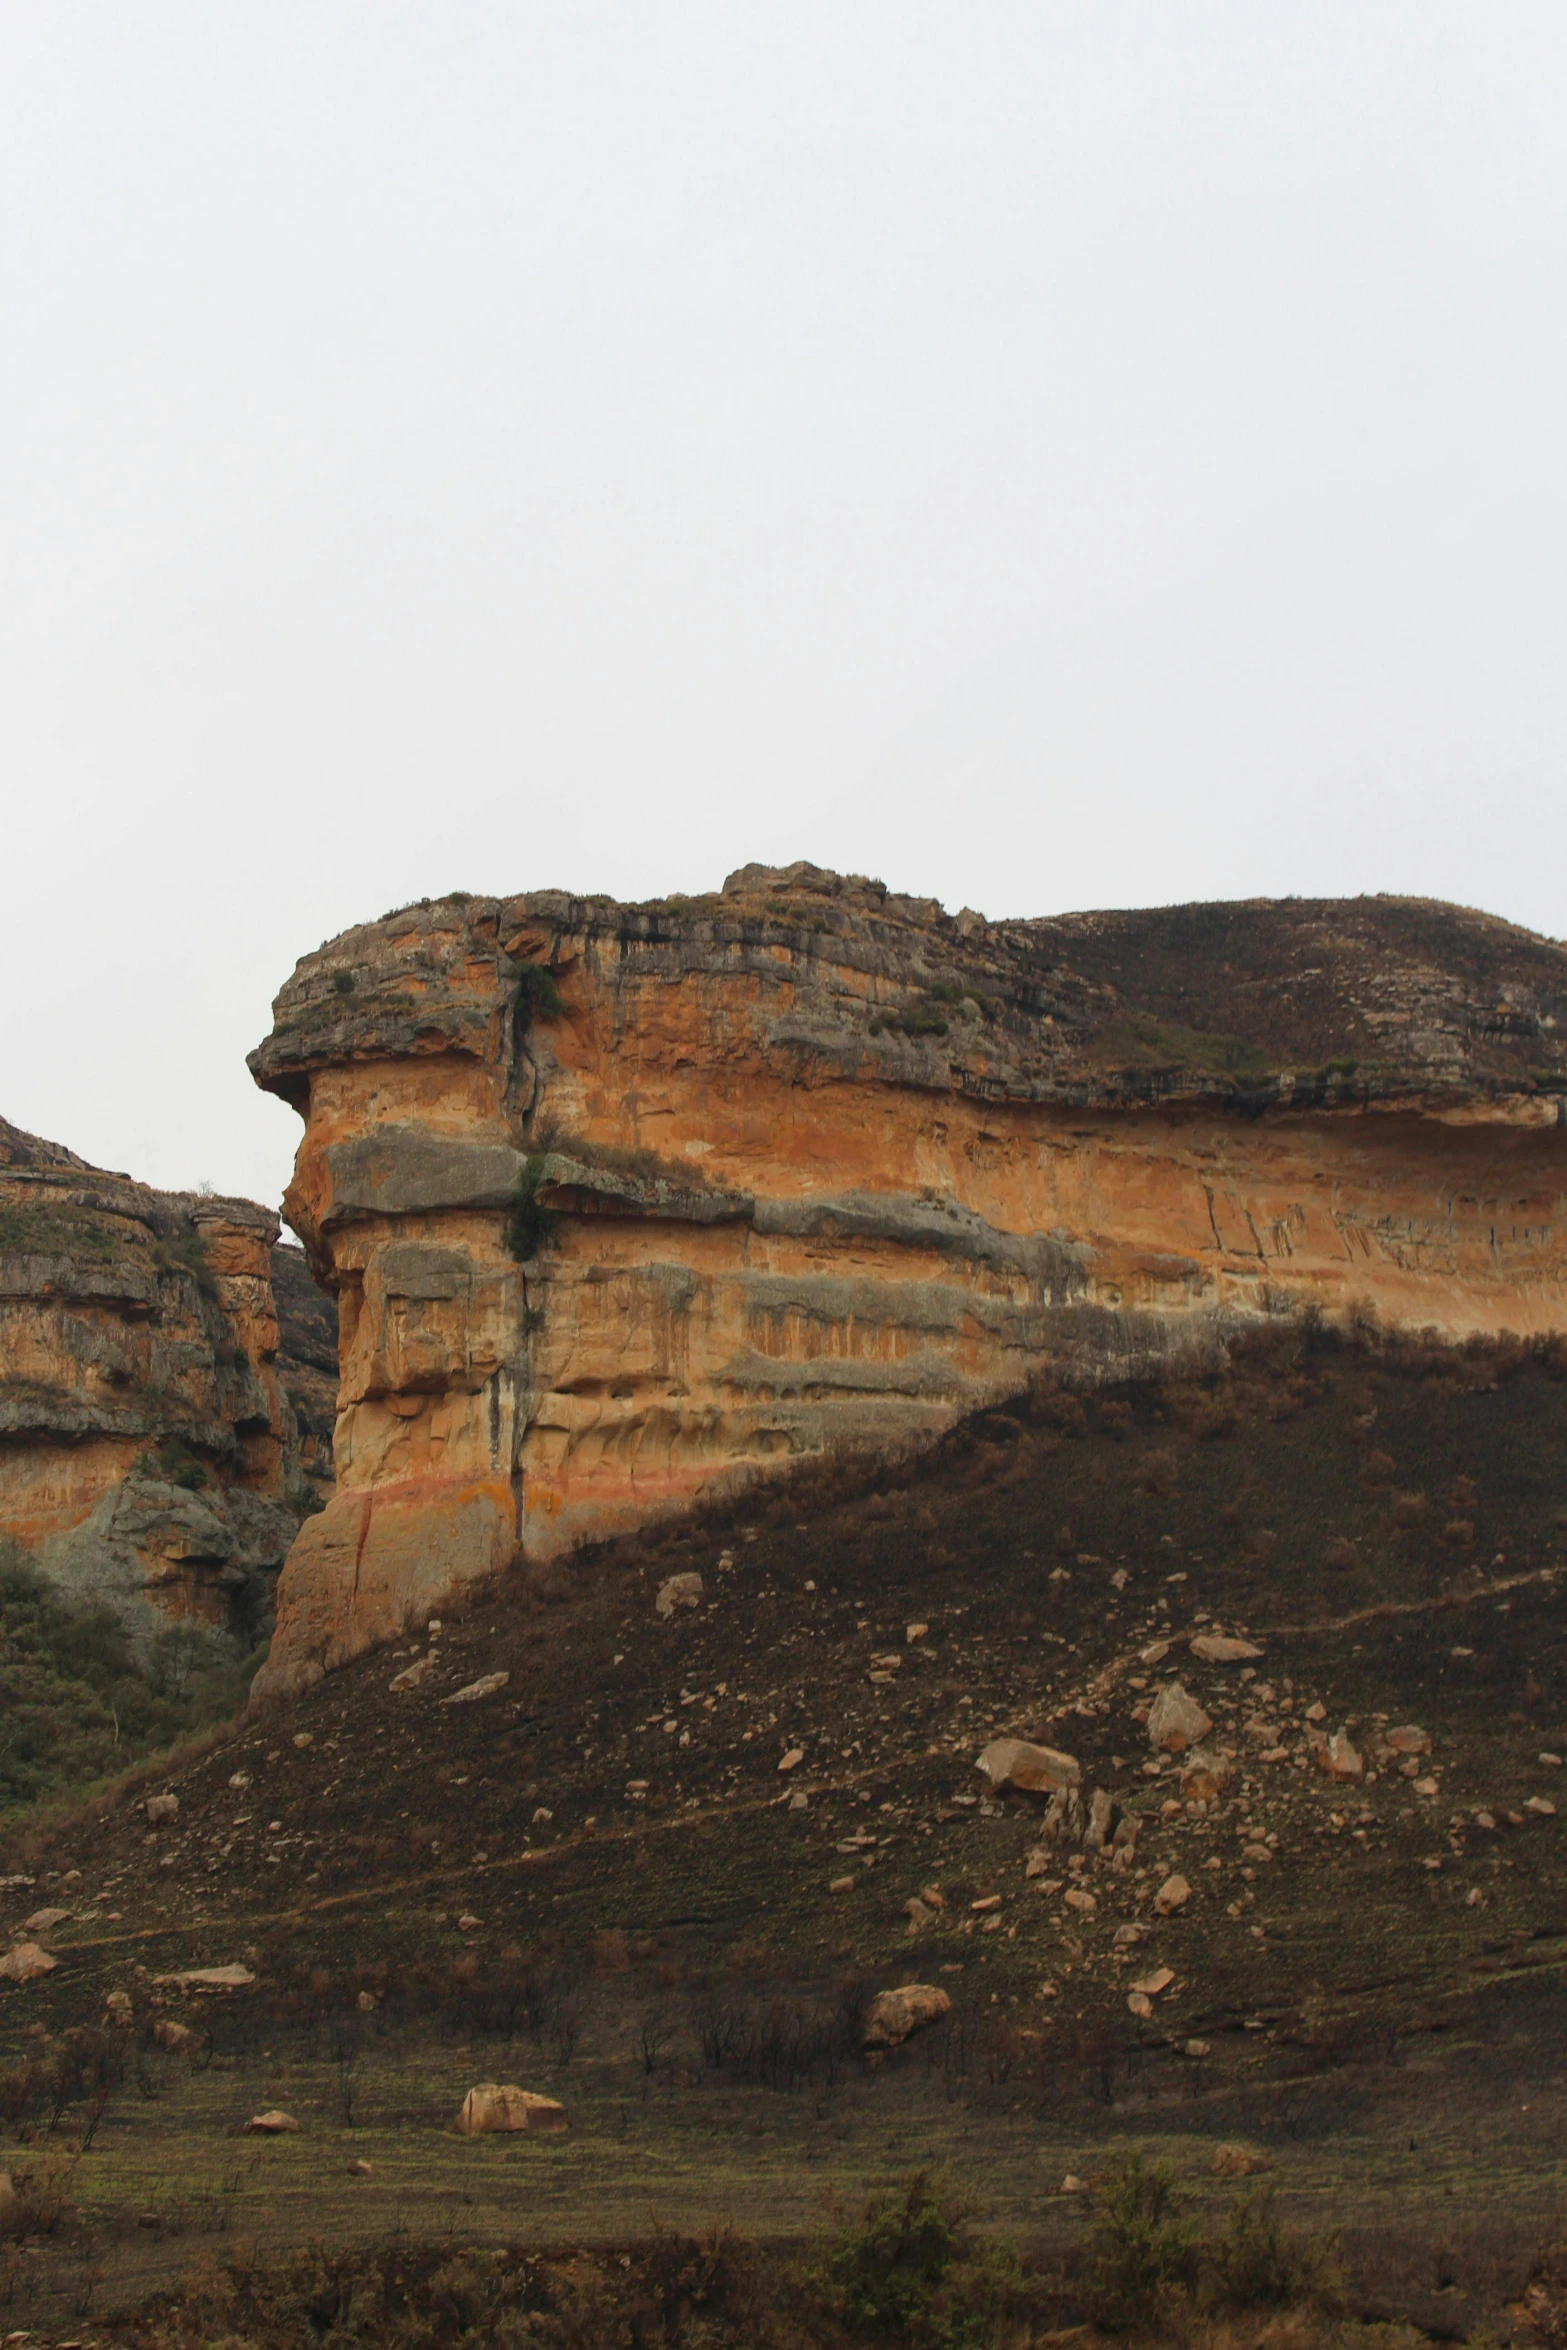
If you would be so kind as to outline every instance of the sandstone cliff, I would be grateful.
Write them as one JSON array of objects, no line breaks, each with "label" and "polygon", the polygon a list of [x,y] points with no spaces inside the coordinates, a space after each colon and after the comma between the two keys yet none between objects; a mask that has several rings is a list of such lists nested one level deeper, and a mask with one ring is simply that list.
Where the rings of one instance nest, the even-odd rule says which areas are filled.
[{"label": "sandstone cliff", "polygon": [[[248,1201],[158,1192],[0,1122],[0,1534],[17,1541],[73,1598],[108,1603],[144,1649],[174,1627],[251,1647],[270,1617],[274,1575],[312,1499],[297,1420],[279,1384],[280,1332],[271,1277],[278,1218]],[[321,1340],[306,1327],[299,1342],[321,1359]]]},{"label": "sandstone cliff", "polygon": [[1567,951],[1480,914],[1414,900],[1260,903],[994,923],[801,865],[743,869],[715,896],[631,907],[555,893],[428,901],[344,934],[298,964],[251,1069],[306,1119],[286,1212],[341,1309],[335,1499],[303,1528],[285,1571],[266,1693],[299,1685],[516,1556],[547,1554],[828,1448],[916,1442],[1047,1368],[1073,1380],[1124,1379],[1209,1360],[1237,1325],[1307,1308],[1466,1335],[1567,1327]]}]

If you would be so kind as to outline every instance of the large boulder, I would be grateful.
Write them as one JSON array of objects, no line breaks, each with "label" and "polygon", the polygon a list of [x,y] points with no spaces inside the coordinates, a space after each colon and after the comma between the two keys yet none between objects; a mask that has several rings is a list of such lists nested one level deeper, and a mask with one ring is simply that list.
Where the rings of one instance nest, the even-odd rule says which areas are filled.
[{"label": "large boulder", "polygon": [[976,1767],[997,1792],[1009,1787],[1029,1794],[1053,1795],[1058,1791],[1076,1787],[1081,1777],[1078,1760],[1066,1753],[1016,1738],[1003,1738],[991,1741],[977,1758]]},{"label": "large boulder", "polygon": [[1179,1754],[1199,1744],[1214,1727],[1211,1718],[1178,1681],[1173,1681],[1161,1690],[1149,1711],[1147,1731],[1150,1744],[1172,1754]]},{"label": "large boulder", "polygon": [[483,2083],[468,2090],[455,2125],[458,2134],[474,2135],[498,2133],[557,2134],[568,2129],[568,2115],[563,2105],[554,2099],[511,2085]]},{"label": "large boulder", "polygon": [[0,1961],[0,1979],[20,1985],[42,1977],[53,1971],[58,1962],[34,1942],[20,1942],[12,1947]]},{"label": "large boulder", "polygon": [[898,2046],[915,2033],[942,2019],[950,2010],[950,1996],[940,1987],[912,1984],[882,1992],[873,1999],[867,2012],[863,2032],[863,2045],[868,2051]]}]

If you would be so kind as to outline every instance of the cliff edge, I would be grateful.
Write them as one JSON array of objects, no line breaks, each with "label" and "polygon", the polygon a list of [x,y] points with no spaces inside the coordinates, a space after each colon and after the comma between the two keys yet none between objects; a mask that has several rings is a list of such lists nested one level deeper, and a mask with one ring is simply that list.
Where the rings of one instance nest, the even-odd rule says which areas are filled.
[{"label": "cliff edge", "polygon": [[[290,1360],[271,1281],[279,1218],[251,1201],[155,1191],[0,1121],[0,1533],[20,1544],[40,1570],[74,1599],[109,1605],[144,1652],[172,1630],[246,1653],[270,1622],[275,1575],[307,1510],[315,1505],[298,1420],[278,1375]],[[333,1315],[294,1251],[300,1273],[318,1300],[312,1323]],[[320,1359],[319,1336],[300,1339]]]},{"label": "cliff edge", "polygon": [[430,900],[347,932],[298,964],[250,1067],[306,1120],[286,1212],[341,1312],[335,1498],[302,1528],[281,1579],[278,1632],[258,1693],[296,1689],[517,1556],[542,1558],[828,1449],[903,1447],[1047,1371],[1074,1381],[1122,1380],[1212,1362],[1235,1328],[1307,1309],[1464,1337],[1567,1328],[1567,950],[1480,913],[1412,899],[1262,902],[996,923],[805,865],[741,870],[716,895],[630,906],[555,892]]}]

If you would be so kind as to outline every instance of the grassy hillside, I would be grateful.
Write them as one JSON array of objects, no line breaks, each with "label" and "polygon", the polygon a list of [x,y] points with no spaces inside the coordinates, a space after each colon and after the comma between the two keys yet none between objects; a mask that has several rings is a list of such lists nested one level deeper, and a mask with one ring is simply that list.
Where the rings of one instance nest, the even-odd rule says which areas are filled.
[{"label": "grassy hillside", "polygon": [[[296,1705],[242,1724],[169,1781],[179,1817],[152,1827],[132,1798],[11,1839],[4,1923],[57,1903],[52,1975],[0,1996],[0,2073],[130,1995],[129,2023],[107,2036],[102,2113],[74,2187],[84,2245],[125,2291],[155,2283],[228,2228],[280,2258],[315,2234],[362,2247],[440,2222],[474,2243],[614,2243],[725,2218],[759,2241],[810,2234],[826,2191],[853,2198],[921,2163],[941,2168],[1040,2255],[1081,2233],[1080,2205],[1058,2185],[1148,2143],[1216,2210],[1215,2148],[1250,2144],[1313,2227],[1342,2235],[1351,2273],[1396,2278],[1401,2307],[1476,2316],[1513,2288],[1561,2202],[1567,1882],[1561,1834],[1567,1740],[1567,1380],[1562,1362],[1519,1347],[1454,1353],[1294,1333],[1252,1347],[1223,1381],[1089,1400],[1048,1392],[964,1427],[937,1453],[874,1480],[802,1483],[744,1511],[583,1554],[568,1571],[503,1588],[437,1635],[334,1676]],[[1139,1826],[1131,1865],[1039,1842],[1038,1802],[990,1795],[973,1762],[987,1738],[1017,1732],[1065,1749]],[[566,2101],[571,2133],[538,2143],[450,2136],[467,2085],[513,2079]],[[1230,1785],[1201,1797],[1137,1718],[1173,1675],[1209,1714]],[[883,2056],[862,2049],[868,1998],[910,1979],[948,1992],[946,2020]],[[239,1962],[254,1985],[206,1999],[155,1981],[179,1968]],[[1216,1632],[1249,1639],[1259,1657],[1208,1663],[1188,1644]],[[271,2103],[303,2125],[275,2142],[234,2135]],[[699,1572],[702,1604],[661,1618],[660,1586]],[[44,2091],[9,2091],[13,2130],[45,2126]],[[1363,1774],[1335,1779],[1316,1757],[1342,1729]],[[91,2064],[55,2133],[81,2132]],[[1385,1733],[1415,1724],[1431,1748],[1407,1755]],[[170,2019],[196,2034],[184,2054],[156,2044]],[[1172,1872],[1191,1889],[1171,1915],[1158,1898]]]}]

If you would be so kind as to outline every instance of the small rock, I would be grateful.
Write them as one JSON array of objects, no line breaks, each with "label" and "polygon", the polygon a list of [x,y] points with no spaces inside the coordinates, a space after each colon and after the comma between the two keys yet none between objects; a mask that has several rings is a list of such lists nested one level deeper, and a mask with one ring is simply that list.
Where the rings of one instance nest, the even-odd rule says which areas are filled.
[{"label": "small rock", "polygon": [[1174,1971],[1166,1966],[1161,1966],[1134,1981],[1132,1988],[1150,1999],[1158,1996],[1175,1981]]},{"label": "small rock", "polygon": [[978,1898],[970,1902],[970,1911],[975,1914],[987,1914],[1001,1909],[1003,1898],[999,1893]]},{"label": "small rock", "polygon": [[252,1785],[252,1774],[246,1770],[239,1770],[232,1774],[227,1783],[231,1790],[242,1791]]},{"label": "small rock", "polygon": [[353,2177],[367,2178],[373,2175],[373,2166],[367,2161],[363,2159],[356,2159],[347,2166],[348,2174]]},{"label": "small rock", "polygon": [[1439,1791],[1439,1782],[1433,1777],[1427,1776],[1415,1779],[1413,1783],[1414,1791],[1417,1795],[1427,1799],[1434,1798]]},{"label": "small rock", "polygon": [[1162,1882],[1154,1897],[1154,1905],[1160,1916],[1170,1916],[1184,1908],[1191,1896],[1191,1889],[1186,1879],[1178,1873],[1173,1873]]},{"label": "small rock", "polygon": [[79,1869],[72,1867],[64,1872],[60,1879],[61,1890],[74,1893],[82,1888],[84,1881],[82,1873]]},{"label": "small rock", "polygon": [[1075,2196],[1089,2192],[1087,2182],[1074,2174],[1068,2173],[1063,2176],[1059,2189],[1060,2194]]},{"label": "small rock", "polygon": [[1553,1800],[1535,1795],[1528,1798],[1524,1805],[1524,1811],[1539,1816],[1555,1816],[1556,1805]]},{"label": "small rock", "polygon": [[1428,1733],[1417,1725],[1407,1724],[1387,1730],[1384,1743],[1395,1752],[1406,1755],[1414,1755],[1431,1753],[1432,1743]]},{"label": "small rock", "polygon": [[133,2021],[133,2006],[131,1995],[122,1988],[108,1992],[105,2002],[105,2020],[111,2028],[122,2030],[130,2028]]},{"label": "small rock", "polygon": [[914,1984],[882,1992],[873,1999],[867,2012],[862,2043],[868,2050],[899,2045],[916,2032],[934,2023],[950,2011],[951,2002],[948,1994],[938,1987]]},{"label": "small rock", "polygon": [[1004,1738],[991,1741],[977,1758],[976,1767],[998,1792],[1009,1786],[1028,1793],[1050,1793],[1076,1786],[1081,1776],[1078,1761],[1069,1754],[1018,1739]]},{"label": "small rock", "polygon": [[911,1934],[921,1932],[936,1922],[936,1911],[921,1898],[915,1895],[904,1904],[904,1911],[909,1921],[908,1930]]},{"label": "small rock", "polygon": [[307,1731],[301,1731],[293,1734],[292,1743],[297,1750],[305,1750],[312,1746],[314,1742],[313,1734]]},{"label": "small rock", "polygon": [[656,1600],[656,1611],[661,1618],[668,1619],[678,1611],[695,1609],[701,1603],[704,1587],[701,1574],[693,1571],[677,1574],[667,1579],[659,1588]]},{"label": "small rock", "polygon": [[797,1812],[809,1809],[810,1799],[805,1790],[797,1789],[789,1796],[788,1809],[792,1812]]},{"label": "small rock", "polygon": [[906,1641],[910,1646],[926,1639],[928,1635],[929,1627],[927,1623],[921,1622],[909,1623],[906,1628]]},{"label": "small rock", "polygon": [[369,2014],[376,2012],[380,2003],[378,1994],[369,1989],[361,1989],[357,1995],[357,2006],[360,2013]]},{"label": "small rock", "polygon": [[1183,2052],[1187,2057],[1197,2059],[1205,2058],[1211,2054],[1211,2043],[1201,2038],[1192,2038],[1183,2043]]},{"label": "small rock", "polygon": [[180,1798],[171,1792],[148,1796],[145,1807],[145,1815],[149,1825],[154,1827],[171,1822],[179,1816]]},{"label": "small rock", "polygon": [[388,1684],[389,1692],[395,1694],[406,1693],[417,1688],[426,1676],[434,1660],[430,1653],[426,1653],[400,1671]]},{"label": "small rock", "polygon": [[477,1702],[504,1689],[509,1683],[509,1671],[501,1670],[483,1676],[446,1697],[441,1702],[447,1706]]},{"label": "small rock", "polygon": [[1145,1994],[1134,1989],[1127,1995],[1127,2006],[1131,2013],[1141,2020],[1147,2020],[1152,2017],[1153,2011],[1151,1999]]},{"label": "small rock", "polygon": [[1562,1768],[1562,1756],[1549,1751],[1541,1751],[1536,1759],[1541,1766]]},{"label": "small rock", "polygon": [[1313,1723],[1320,1723],[1326,1719],[1327,1709],[1322,1701],[1316,1700],[1306,1709],[1304,1717],[1306,1721]]},{"label": "small rock", "polygon": [[58,1962],[35,1943],[22,1942],[13,1946],[0,1961],[0,1979],[17,1984],[24,1984],[53,1972]]},{"label": "small rock", "polygon": [[1154,1667],[1161,1663],[1170,1653],[1171,1643],[1167,1640],[1156,1640],[1139,1651],[1139,1661],[1143,1666]]},{"label": "small rock", "polygon": [[1212,2165],[1213,2175],[1220,2177],[1240,2177],[1266,2172],[1272,2168],[1270,2160],[1260,2152],[1241,2144],[1232,2142],[1222,2144],[1216,2149]]},{"label": "small rock", "polygon": [[[538,1805],[530,1818],[530,1825],[538,1826],[552,1823],[554,1815],[552,1809],[542,1805]],[[646,1782],[633,1784],[641,1784],[645,1786]]]},{"label": "small rock", "polygon": [[192,2028],[172,2018],[161,2018],[154,2024],[153,2035],[155,2044],[168,2052],[175,2053],[186,2051],[197,2044],[199,2036]]},{"label": "small rock", "polygon": [[1250,1661],[1260,1658],[1264,1652],[1260,1647],[1246,1639],[1216,1634],[1205,1633],[1193,1637],[1189,1644],[1190,1652],[1202,1661],[1210,1663],[1226,1663]]},{"label": "small rock", "polygon": [[776,1767],[780,1773],[793,1771],[805,1758],[805,1749],[796,1746],[786,1751]]},{"label": "small rock", "polygon": [[438,1618],[432,1618],[427,1621],[426,1633],[429,1640],[438,1640],[443,1634],[443,1621]]},{"label": "small rock", "polygon": [[833,1894],[840,1894],[853,1891],[856,1880],[852,1875],[843,1875],[830,1881],[828,1891]]},{"label": "small rock", "polygon": [[1189,1800],[1214,1801],[1223,1797],[1235,1780],[1235,1764],[1228,1758],[1202,1746],[1192,1750],[1182,1767],[1179,1782],[1182,1795]]},{"label": "small rock", "polygon": [[559,2101],[515,2086],[485,2083],[468,2090],[455,2125],[458,2134],[471,2135],[499,2133],[558,2134],[569,2128],[566,2109]]},{"label": "small rock", "polygon": [[32,1934],[46,1933],[55,1926],[69,1920],[73,1912],[61,1907],[46,1907],[34,1912],[24,1923],[23,1931]]},{"label": "small rock", "polygon": [[1064,1905],[1080,1915],[1090,1917],[1096,1914],[1098,1905],[1096,1897],[1079,1887],[1072,1887],[1063,1896]]},{"label": "small rock", "polygon": [[251,2118],[245,2126],[245,2134],[277,2135],[294,2133],[299,2130],[300,2125],[294,2118],[279,2109],[271,2109]]},{"label": "small rock", "polygon": [[471,1913],[466,1912],[459,1916],[457,1923],[459,1931],[466,1933],[472,1932],[481,1928],[483,1923],[482,1919]]},{"label": "small rock", "polygon": [[1113,1946],[1120,1948],[1133,1947],[1147,1939],[1150,1929],[1147,1924],[1140,1921],[1130,1921],[1116,1928],[1113,1938]]},{"label": "small rock", "polygon": [[1172,1754],[1181,1753],[1199,1744],[1214,1727],[1211,1718],[1185,1690],[1179,1680],[1168,1684],[1159,1694],[1149,1711],[1147,1729],[1150,1744]]}]

